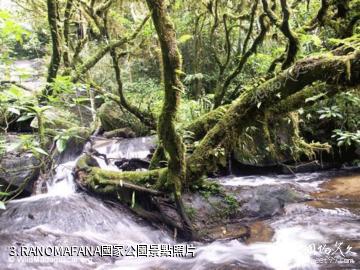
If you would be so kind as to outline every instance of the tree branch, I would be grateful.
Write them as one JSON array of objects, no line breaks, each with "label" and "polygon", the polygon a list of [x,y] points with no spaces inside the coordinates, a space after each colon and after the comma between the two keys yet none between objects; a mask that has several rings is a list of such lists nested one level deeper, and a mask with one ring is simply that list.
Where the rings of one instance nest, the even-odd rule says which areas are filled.
[{"label": "tree branch", "polygon": [[146,16],[146,17],[132,35],[128,37],[126,37],[120,40],[110,42],[110,43],[102,48],[100,48],[97,52],[81,65],[78,68],[76,72],[72,76],[72,81],[74,82],[78,81],[80,77],[88,71],[94,66],[111,50],[124,45],[135,39],[141,31],[143,27],[146,23],[148,20],[150,16]]}]

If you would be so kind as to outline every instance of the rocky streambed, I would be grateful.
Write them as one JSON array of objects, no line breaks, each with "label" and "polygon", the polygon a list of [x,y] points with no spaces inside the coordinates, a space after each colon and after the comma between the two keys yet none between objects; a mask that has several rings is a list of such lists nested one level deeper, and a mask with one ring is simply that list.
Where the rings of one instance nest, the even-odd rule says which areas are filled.
[{"label": "rocky streambed", "polygon": [[[55,175],[48,182],[47,193],[13,201],[0,213],[0,261],[3,269],[195,269],[360,269],[360,207],[360,172],[356,170],[338,170],[290,175],[268,175],[230,176],[210,179],[209,190],[185,195],[184,202],[189,215],[202,240],[197,242],[182,242],[173,230],[158,223],[139,218],[130,207],[124,207],[105,197],[99,198],[86,191],[79,190],[74,180],[73,170],[77,159],[70,156],[62,158],[62,163],[57,166]],[[162,245],[193,245],[196,249],[194,257],[154,256],[137,257],[133,256],[88,256],[57,258],[47,261],[42,260],[34,254],[24,261],[22,257],[9,256],[11,247],[18,249],[23,246],[115,246]],[[100,167],[115,171],[119,170],[119,160],[123,166],[125,158],[130,165],[137,166],[132,160],[146,162],[155,142],[152,137],[119,140],[95,138],[93,147],[97,152],[95,157]],[[162,212],[172,217],[171,205]],[[221,197],[217,192],[222,189]]]}]

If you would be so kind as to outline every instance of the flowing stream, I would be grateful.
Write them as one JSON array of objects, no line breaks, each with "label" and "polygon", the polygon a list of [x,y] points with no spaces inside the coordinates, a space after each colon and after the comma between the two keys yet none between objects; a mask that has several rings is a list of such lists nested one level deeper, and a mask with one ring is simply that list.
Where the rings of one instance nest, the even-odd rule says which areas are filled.
[{"label": "flowing stream", "polygon": [[[173,258],[161,257],[147,258],[125,257],[83,257],[74,259],[67,257],[54,261],[37,261],[28,257],[9,257],[10,248],[24,246],[83,246],[157,244],[177,244],[167,232],[157,229],[131,214],[129,210],[118,205],[107,203],[81,192],[77,192],[72,173],[76,159],[65,160],[64,164],[59,165],[46,193],[10,202],[0,216],[0,269],[155,269],[279,269],[360,269],[360,235],[359,208],[348,206],[346,201],[341,203],[339,207],[313,207],[306,203],[295,203],[286,205],[284,214],[263,221],[275,231],[271,241],[246,244],[236,240],[223,240],[205,244],[201,243],[190,243],[196,246],[195,258]],[[309,173],[291,175],[277,175],[236,177],[230,176],[217,179],[223,186],[245,186],[252,187],[264,185],[281,185],[285,183],[291,183],[304,190],[312,191],[321,190],[321,184],[329,180],[341,172],[340,171]],[[110,161],[107,165],[100,157],[98,160],[101,167],[111,169],[118,169],[112,161],[121,158],[146,158],[154,144],[154,139],[150,137],[118,141],[96,138],[94,146],[98,152],[107,156]],[[342,252],[355,261],[350,264],[318,264],[315,255],[323,256],[322,251],[310,252],[311,248],[326,244],[330,247],[338,243],[343,242]],[[342,257],[341,253],[338,251],[333,257]],[[353,249],[347,250],[349,244]]]}]

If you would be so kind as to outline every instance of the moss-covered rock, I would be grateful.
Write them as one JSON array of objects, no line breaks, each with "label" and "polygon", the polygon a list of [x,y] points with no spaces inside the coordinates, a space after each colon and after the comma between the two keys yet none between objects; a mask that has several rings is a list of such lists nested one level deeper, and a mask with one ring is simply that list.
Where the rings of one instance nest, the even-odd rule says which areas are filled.
[{"label": "moss-covered rock", "polygon": [[102,126],[102,128],[106,131],[110,131],[121,128],[124,128],[128,126],[127,122],[124,119],[124,113],[116,103],[112,102],[105,102],[98,110],[98,115],[100,119]]},{"label": "moss-covered rock", "polygon": [[124,127],[126,128],[121,128],[110,131],[104,133],[104,137],[109,139],[112,138],[119,138],[117,137],[126,138],[134,138],[136,135],[134,131],[133,132],[131,128],[128,128]]},{"label": "moss-covered rock", "polygon": [[[45,129],[51,130],[51,129],[55,130],[64,129],[76,128],[76,127],[80,126],[80,124],[77,116],[74,114],[68,111],[66,111],[60,108],[54,107],[44,111],[42,119],[43,123]],[[38,128],[38,121],[35,117],[30,125],[34,128]]]},{"label": "moss-covered rock", "polygon": [[98,110],[98,115],[101,122],[102,127],[104,131],[112,131],[118,129],[129,128],[133,130],[137,136],[149,135],[149,130],[145,126],[140,120],[128,112],[121,109],[119,105],[111,101],[112,102],[107,102],[103,104]]},{"label": "moss-covered rock", "polygon": [[23,186],[23,191],[28,194],[31,194],[32,192],[34,182],[39,175],[40,169],[40,161],[36,158],[30,153],[25,153],[18,156],[8,153],[0,162],[0,184],[5,187],[10,186],[16,189]]},{"label": "moss-covered rock", "polygon": [[38,177],[40,172],[40,160],[32,153],[28,151],[23,151],[19,145],[17,148],[11,146],[21,144],[21,138],[17,135],[7,134],[5,137],[6,146],[5,153],[0,154],[0,184],[3,190],[9,186],[9,191],[19,190],[15,193],[21,193],[24,195],[28,195],[32,193],[34,183]]},{"label": "moss-covered rock", "polygon": [[[287,117],[279,119],[273,119],[271,124],[270,122],[268,126],[265,126],[263,121],[255,121],[253,125],[247,128],[243,134],[237,138],[233,152],[235,160],[243,164],[258,166],[270,166],[278,164],[280,162],[284,162],[292,158],[290,154],[286,149],[290,147],[292,143],[291,132],[292,127]],[[276,150],[276,154],[272,152]]]}]

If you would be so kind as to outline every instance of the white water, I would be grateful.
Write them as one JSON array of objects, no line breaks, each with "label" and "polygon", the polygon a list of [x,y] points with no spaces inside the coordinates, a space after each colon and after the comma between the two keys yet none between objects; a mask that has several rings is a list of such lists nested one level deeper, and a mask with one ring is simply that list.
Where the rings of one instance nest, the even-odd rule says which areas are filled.
[{"label": "white water", "polygon": [[63,164],[58,165],[56,169],[55,170],[55,176],[52,182],[48,183],[47,184],[47,191],[48,189],[47,195],[52,196],[69,196],[75,194],[76,190],[76,186],[74,181],[74,177],[72,173],[75,166],[77,160],[73,161],[69,161]]},{"label": "white water", "polygon": [[323,183],[329,179],[322,173],[317,172],[313,173],[304,173],[292,175],[261,175],[239,176],[241,177],[235,176],[230,176],[219,178],[219,184],[226,186],[254,186],[252,187],[263,185],[279,185],[288,183],[291,184],[299,184],[302,188],[306,188],[312,191],[319,190],[319,186]]},{"label": "white water", "polygon": [[154,147],[156,139],[155,137],[143,137],[139,138],[129,139],[124,139],[120,141],[116,139],[101,139],[96,141],[94,147],[100,154],[106,155],[109,162],[107,165],[103,158],[97,157],[96,158],[101,168],[105,168],[114,170],[118,170],[113,161],[123,158],[128,159],[137,158],[141,159],[145,159],[150,153],[149,151],[151,147]]},{"label": "white water", "polygon": [[[48,246],[57,245],[63,246],[76,245],[103,245],[174,244],[171,236],[138,220],[123,208],[115,208],[87,195],[77,193],[72,173],[76,160],[58,165],[53,181],[48,186],[48,193],[9,203],[7,211],[0,216],[0,263],[9,269],[40,269],[37,265],[22,263],[11,263],[6,256],[6,247],[15,243],[26,245]],[[54,266],[49,265],[47,269],[178,269],[185,270],[218,269],[231,265],[240,269],[275,269],[279,270],[298,269],[317,269],[321,266],[316,263],[308,250],[310,244],[334,244],[336,240],[351,241],[360,239],[360,218],[347,209],[318,209],[300,203],[287,205],[282,216],[272,218],[266,222],[276,231],[271,242],[261,243],[260,242],[247,245],[236,240],[226,241],[217,241],[207,244],[194,243],[197,247],[195,258],[134,258],[128,257],[114,261],[105,259],[83,259],[74,263],[70,261]],[[139,138],[120,141],[100,139],[96,141],[94,147],[100,154],[106,154],[110,161],[110,165],[98,157],[101,167],[115,170],[114,160],[121,158],[145,158],[153,144],[153,138]],[[263,176],[227,177],[218,179],[223,186],[257,186],[267,184],[277,184],[292,183],[306,190],[313,188],[320,189],[319,184],[329,179],[326,173],[315,173],[311,174],[298,174],[294,176]],[[335,264],[333,269],[340,269]]]}]

